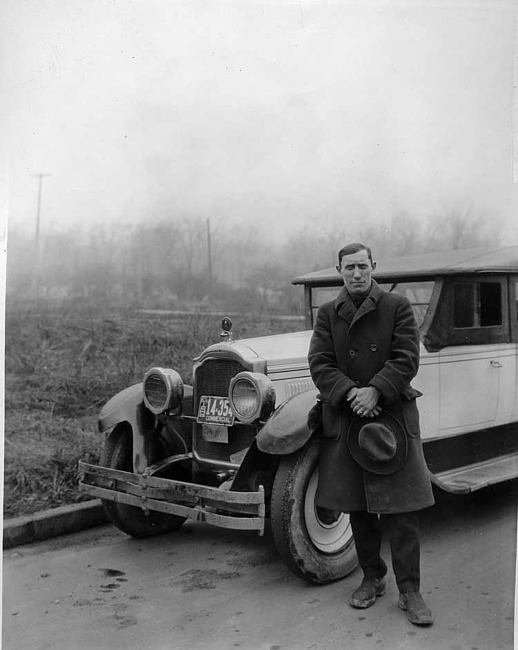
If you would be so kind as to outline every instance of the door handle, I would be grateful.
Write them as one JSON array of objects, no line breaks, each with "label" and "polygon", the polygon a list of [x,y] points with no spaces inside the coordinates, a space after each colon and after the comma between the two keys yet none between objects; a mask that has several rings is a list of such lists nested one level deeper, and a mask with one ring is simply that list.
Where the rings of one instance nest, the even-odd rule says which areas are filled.
[{"label": "door handle", "polygon": [[500,361],[496,360],[491,360],[490,363],[491,366],[494,367],[500,368],[502,367],[502,363]]}]

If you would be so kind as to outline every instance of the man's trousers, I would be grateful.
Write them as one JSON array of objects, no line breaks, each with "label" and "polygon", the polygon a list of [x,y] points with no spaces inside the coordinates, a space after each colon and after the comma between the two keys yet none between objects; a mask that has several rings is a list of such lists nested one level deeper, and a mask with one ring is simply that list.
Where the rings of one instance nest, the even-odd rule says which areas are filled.
[{"label": "man's trousers", "polygon": [[[404,513],[381,515],[386,525],[391,551],[392,565],[400,593],[418,592],[420,588],[420,549],[418,512],[408,512]],[[366,577],[382,578],[386,573],[387,567],[380,554],[382,535],[380,525],[380,516],[364,511],[350,512],[350,520],[360,566]]]}]

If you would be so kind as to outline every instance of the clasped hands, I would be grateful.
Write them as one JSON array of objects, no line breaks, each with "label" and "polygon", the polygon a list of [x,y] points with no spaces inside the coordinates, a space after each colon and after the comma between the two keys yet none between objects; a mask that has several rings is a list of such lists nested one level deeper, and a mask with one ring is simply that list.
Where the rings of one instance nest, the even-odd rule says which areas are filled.
[{"label": "clasped hands", "polygon": [[359,388],[353,387],[347,394],[346,399],[354,413],[362,417],[376,417],[381,413],[381,409],[378,405],[380,394],[379,390],[371,385],[367,387]]}]

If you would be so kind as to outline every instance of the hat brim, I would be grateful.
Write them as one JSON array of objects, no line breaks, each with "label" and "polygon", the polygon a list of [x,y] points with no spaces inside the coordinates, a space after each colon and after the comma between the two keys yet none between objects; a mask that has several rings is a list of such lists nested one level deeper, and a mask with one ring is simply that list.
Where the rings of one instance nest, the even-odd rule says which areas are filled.
[{"label": "hat brim", "polygon": [[[408,451],[408,443],[406,434],[404,428],[397,418],[386,412],[383,412],[375,418],[362,418],[355,416],[351,422],[348,430],[347,437],[348,447],[353,458],[363,469],[376,474],[386,475],[391,474],[399,470],[405,463]],[[366,455],[361,448],[359,442],[359,433],[363,426],[367,424],[374,424],[378,423],[390,429],[394,434],[396,441],[396,452],[391,460],[384,462],[378,462]]]}]

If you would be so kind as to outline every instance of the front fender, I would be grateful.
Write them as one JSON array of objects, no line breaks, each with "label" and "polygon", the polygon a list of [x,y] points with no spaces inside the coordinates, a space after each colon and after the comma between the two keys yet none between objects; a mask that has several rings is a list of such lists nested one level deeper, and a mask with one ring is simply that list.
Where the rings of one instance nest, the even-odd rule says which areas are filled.
[{"label": "front fender", "polygon": [[[152,455],[152,451],[146,441],[152,446],[151,436],[146,436],[146,432],[153,429],[155,418],[144,404],[142,392],[142,383],[138,383],[127,388],[118,393],[108,401],[100,411],[98,421],[99,431],[106,435],[118,424],[126,422],[131,426],[133,442],[133,464],[136,472],[141,473],[148,464],[149,459]],[[182,407],[183,413],[192,414],[192,387],[184,384],[184,397]],[[190,421],[184,425],[190,427]]]},{"label": "front fender", "polygon": [[268,454],[277,455],[285,455],[295,452],[305,444],[312,434],[307,422],[309,411],[316,405],[318,392],[316,388],[295,395],[287,400],[272,414],[256,437],[256,441],[258,449]]},{"label": "front fender", "polygon": [[[142,386],[142,382],[133,385],[121,391],[114,396],[104,405],[99,414],[98,422],[99,430],[102,434],[112,428],[117,424],[126,421],[130,423],[132,427],[138,426],[138,409],[143,405]],[[188,415],[192,415],[193,411],[193,389],[191,385],[184,384],[184,396],[182,404],[182,413]]]},{"label": "front fender", "polygon": [[138,383],[127,388],[118,393],[114,396],[104,405],[99,414],[98,423],[100,433],[105,432],[112,428],[118,423],[128,421],[132,427],[137,426],[137,414],[138,406],[143,403],[142,390],[142,383]]}]

